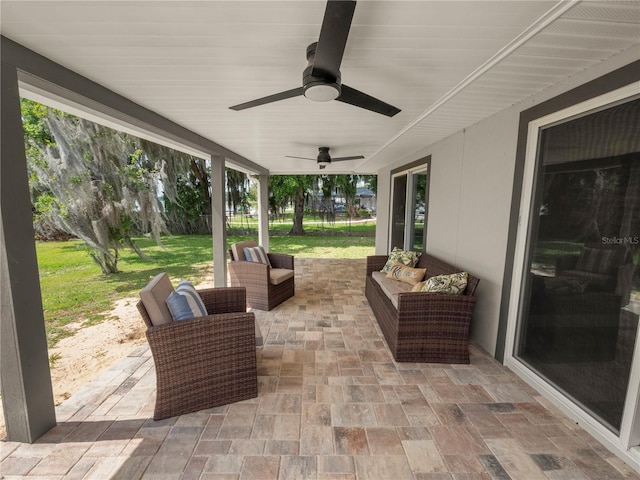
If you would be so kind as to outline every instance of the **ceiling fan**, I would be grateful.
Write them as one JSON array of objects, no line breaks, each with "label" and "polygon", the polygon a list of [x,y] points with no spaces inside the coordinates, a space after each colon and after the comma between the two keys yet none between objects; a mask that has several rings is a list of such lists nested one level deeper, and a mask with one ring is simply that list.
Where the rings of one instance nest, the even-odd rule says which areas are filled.
[{"label": "ceiling fan", "polygon": [[285,99],[303,95],[310,100],[322,102],[336,100],[391,117],[400,112],[401,110],[376,98],[341,83],[340,67],[356,4],[356,1],[328,0],[318,42],[313,43],[306,48],[306,56],[308,65],[303,72],[302,87],[289,90],[233,106],[228,108],[237,111],[262,105]]},{"label": "ceiling fan", "polygon": [[290,156],[285,157],[290,158],[308,160],[316,160],[318,165],[320,169],[326,168],[326,166],[330,165],[332,161],[342,161],[349,160],[364,159],[365,157],[361,155],[354,156],[340,157],[332,158],[329,153],[330,147],[319,147],[319,151],[318,155],[316,159],[304,157]]}]

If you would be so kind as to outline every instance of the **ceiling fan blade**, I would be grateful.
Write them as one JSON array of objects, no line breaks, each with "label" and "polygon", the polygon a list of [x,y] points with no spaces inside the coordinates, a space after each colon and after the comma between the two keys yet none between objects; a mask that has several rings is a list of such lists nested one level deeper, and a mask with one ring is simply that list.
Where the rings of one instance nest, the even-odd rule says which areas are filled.
[{"label": "ceiling fan blade", "polygon": [[312,75],[321,77],[323,73],[328,73],[337,78],[338,76],[356,4],[356,1],[328,0],[318,42],[316,48],[315,57],[313,63]]},{"label": "ceiling fan blade", "polygon": [[365,157],[361,155],[359,155],[357,156],[337,157],[332,157],[332,161],[342,161],[351,160],[364,159]]},{"label": "ceiling fan blade", "polygon": [[247,102],[233,106],[229,107],[231,109],[237,111],[262,105],[294,97],[303,95],[304,91],[303,87],[299,87],[294,89],[286,91],[271,95]]},{"label": "ceiling fan blade", "polygon": [[286,158],[300,159],[307,160],[311,160],[316,161],[316,159],[314,158],[301,157],[293,156],[288,156],[287,154]]},{"label": "ceiling fan blade", "polygon": [[342,84],[341,89],[342,89],[341,94],[336,100],[378,113],[391,117],[392,117],[401,111],[401,110],[393,106],[353,88]]}]

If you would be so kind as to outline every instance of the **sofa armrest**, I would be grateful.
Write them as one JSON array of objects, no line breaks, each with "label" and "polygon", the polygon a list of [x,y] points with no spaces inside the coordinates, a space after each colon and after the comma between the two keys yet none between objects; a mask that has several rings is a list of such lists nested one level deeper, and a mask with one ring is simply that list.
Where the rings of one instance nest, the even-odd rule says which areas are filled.
[{"label": "sofa armrest", "polygon": [[462,322],[468,325],[471,319],[477,299],[473,296],[431,293],[423,292],[407,292],[398,294],[398,316],[401,321],[410,321],[414,319],[425,323],[425,331],[431,330],[434,326],[427,326],[429,317],[436,319],[436,323],[445,323],[449,320],[453,322]]},{"label": "sofa armrest", "polygon": [[369,276],[371,275],[373,271],[379,271],[383,268],[386,263],[388,259],[388,255],[375,255],[373,256],[368,256],[367,258],[366,271],[366,275]]},{"label": "sofa armrest", "polygon": [[199,289],[198,292],[205,306],[209,315],[236,312],[246,312],[246,289],[243,287],[219,287],[215,288]]},{"label": "sofa armrest", "polygon": [[280,268],[285,269],[294,270],[294,256],[285,254],[272,253],[268,253],[269,260],[273,268]]}]

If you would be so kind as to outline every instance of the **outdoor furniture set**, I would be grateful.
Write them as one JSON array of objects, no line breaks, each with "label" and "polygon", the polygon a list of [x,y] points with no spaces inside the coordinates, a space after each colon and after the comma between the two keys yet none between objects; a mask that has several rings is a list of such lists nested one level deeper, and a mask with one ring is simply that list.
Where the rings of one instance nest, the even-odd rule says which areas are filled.
[{"label": "outdoor furniture set", "polygon": [[[294,257],[289,255],[267,253],[253,241],[235,243],[230,250],[231,258],[229,266],[232,287],[198,289],[183,280],[175,289],[166,273],[159,274],[142,289],[137,307],[147,327],[146,335],[155,364],[157,388],[154,421],[256,397],[258,393],[256,347],[262,345],[262,338],[253,312],[247,312],[247,306],[267,311],[294,295]],[[479,280],[469,274],[461,295],[438,293],[409,292],[403,286],[411,287],[405,283],[384,278],[388,274],[379,272],[391,260],[386,256],[372,256],[367,259],[366,295],[392,352],[397,361],[469,363],[468,344],[469,324],[475,303],[474,293]],[[423,253],[416,268],[426,268],[429,276],[458,272],[460,270]],[[398,284],[390,287],[390,281]]]}]

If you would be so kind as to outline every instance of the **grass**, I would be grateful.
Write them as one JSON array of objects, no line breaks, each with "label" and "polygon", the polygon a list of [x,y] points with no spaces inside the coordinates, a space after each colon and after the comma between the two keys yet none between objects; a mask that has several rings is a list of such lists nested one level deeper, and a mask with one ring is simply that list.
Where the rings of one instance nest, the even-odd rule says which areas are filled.
[{"label": "grass", "polygon": [[[50,347],[66,336],[72,335],[75,329],[68,326],[72,324],[90,325],[106,320],[114,302],[123,298],[137,296],[140,289],[159,272],[167,272],[172,279],[186,279],[195,283],[199,282],[212,273],[212,240],[210,235],[176,235],[162,238],[163,246],[157,246],[154,240],[147,238],[139,238],[135,241],[151,261],[143,260],[130,250],[122,250],[119,265],[121,273],[104,276],[90,258],[82,242],[78,240],[59,242],[36,242],[43,307],[48,341]],[[288,236],[274,232],[270,239],[270,251],[292,254],[299,258],[363,258],[374,253],[374,239],[372,235],[362,236],[337,236],[335,230],[332,236]],[[227,235],[228,244],[249,238],[257,238],[257,232],[247,235]],[[365,231],[373,231],[375,223],[366,226],[357,226]],[[343,226],[345,233],[349,235],[348,226]]]},{"label": "grass", "polygon": [[[337,216],[334,223],[326,222],[322,222],[319,217],[305,217],[304,224],[304,231],[310,235],[354,235],[373,236],[375,233],[376,223],[376,219],[356,219],[349,221],[349,216]],[[257,231],[258,225],[257,219],[246,217],[243,218],[237,217],[228,221],[228,226],[231,231],[248,229]],[[269,228],[271,235],[280,235],[287,234],[291,228],[292,223],[290,218],[286,218],[281,221],[277,220],[269,222]]]},{"label": "grass", "polygon": [[549,241],[538,241],[536,250],[535,250],[533,262],[537,268],[554,268],[556,257],[563,255],[576,255],[580,253],[581,243],[557,240],[557,241],[547,240]]}]

